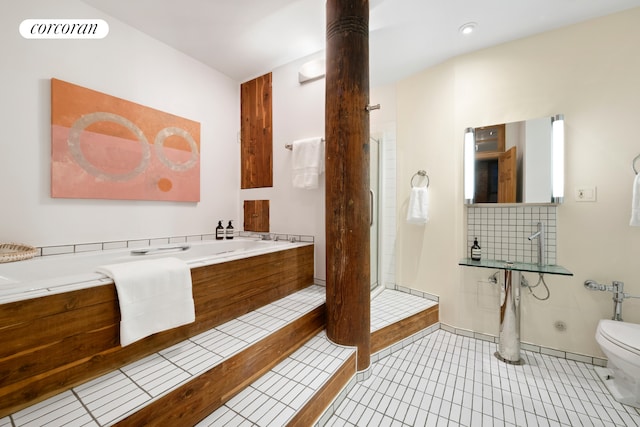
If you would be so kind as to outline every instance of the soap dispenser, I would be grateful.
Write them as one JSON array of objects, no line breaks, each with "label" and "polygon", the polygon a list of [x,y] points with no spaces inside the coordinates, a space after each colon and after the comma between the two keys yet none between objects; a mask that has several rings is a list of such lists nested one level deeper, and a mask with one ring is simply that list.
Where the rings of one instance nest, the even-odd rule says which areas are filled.
[{"label": "soap dispenser", "polygon": [[216,236],[216,240],[220,240],[224,239],[225,233],[224,227],[223,227],[221,223],[223,221],[219,221],[217,226],[215,236]]},{"label": "soap dispenser", "polygon": [[474,242],[471,248],[471,259],[475,261],[480,261],[481,259],[481,248],[478,243],[477,237],[474,237]]},{"label": "soap dispenser", "polygon": [[226,238],[229,239],[233,239],[233,235],[234,229],[232,225],[232,220],[229,220],[228,226],[226,228]]}]

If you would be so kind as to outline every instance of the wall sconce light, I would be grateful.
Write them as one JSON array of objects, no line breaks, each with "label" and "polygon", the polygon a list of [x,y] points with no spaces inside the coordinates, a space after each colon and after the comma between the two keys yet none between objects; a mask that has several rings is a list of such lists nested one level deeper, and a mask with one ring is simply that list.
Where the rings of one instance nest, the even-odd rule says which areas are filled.
[{"label": "wall sconce light", "polygon": [[326,70],[326,60],[323,58],[317,58],[319,59],[312,60],[302,65],[303,66],[299,69],[298,78],[300,84],[306,83],[317,80],[325,76]]},{"label": "wall sconce light", "polygon": [[466,128],[464,138],[464,194],[465,204],[472,204],[475,193],[475,141],[474,128]]},{"label": "wall sconce light", "polygon": [[552,203],[562,203],[564,198],[564,116],[561,114],[552,117],[552,184]]}]

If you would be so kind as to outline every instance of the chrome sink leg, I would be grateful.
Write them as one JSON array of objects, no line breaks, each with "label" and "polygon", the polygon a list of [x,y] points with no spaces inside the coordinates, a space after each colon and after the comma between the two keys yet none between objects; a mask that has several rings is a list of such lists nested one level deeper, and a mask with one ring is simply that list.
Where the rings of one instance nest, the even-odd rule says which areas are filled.
[{"label": "chrome sink leg", "polygon": [[504,270],[504,293],[500,309],[500,325],[498,350],[494,355],[500,360],[509,364],[520,365],[524,363],[520,356],[520,304],[521,300],[520,285],[520,271]]}]

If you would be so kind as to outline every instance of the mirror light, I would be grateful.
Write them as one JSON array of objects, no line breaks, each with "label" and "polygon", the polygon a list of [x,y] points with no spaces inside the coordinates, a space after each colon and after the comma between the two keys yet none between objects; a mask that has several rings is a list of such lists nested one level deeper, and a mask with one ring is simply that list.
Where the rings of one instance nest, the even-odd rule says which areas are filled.
[{"label": "mirror light", "polygon": [[464,198],[466,204],[472,204],[475,193],[475,143],[474,128],[466,128],[464,138]]},{"label": "mirror light", "polygon": [[553,155],[552,160],[552,203],[562,203],[564,196],[564,116],[561,114],[552,117],[552,151]]},{"label": "mirror light", "polygon": [[317,80],[325,76],[326,70],[326,60],[323,58],[319,58],[305,63],[299,70],[298,77],[300,85],[301,84]]}]

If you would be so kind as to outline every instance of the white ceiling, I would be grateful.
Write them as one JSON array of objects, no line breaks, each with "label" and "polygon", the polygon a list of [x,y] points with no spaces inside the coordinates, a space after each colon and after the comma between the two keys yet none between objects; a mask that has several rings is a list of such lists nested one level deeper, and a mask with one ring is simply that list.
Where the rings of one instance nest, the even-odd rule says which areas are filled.
[{"label": "white ceiling", "polygon": [[[261,75],[289,62],[325,50],[325,0],[83,0],[88,4],[193,57],[239,82]],[[370,78],[372,86],[394,82],[454,56],[601,16],[640,6],[640,0],[370,0]],[[459,27],[470,21],[478,23],[477,30],[470,36],[462,36],[458,31]]]}]

